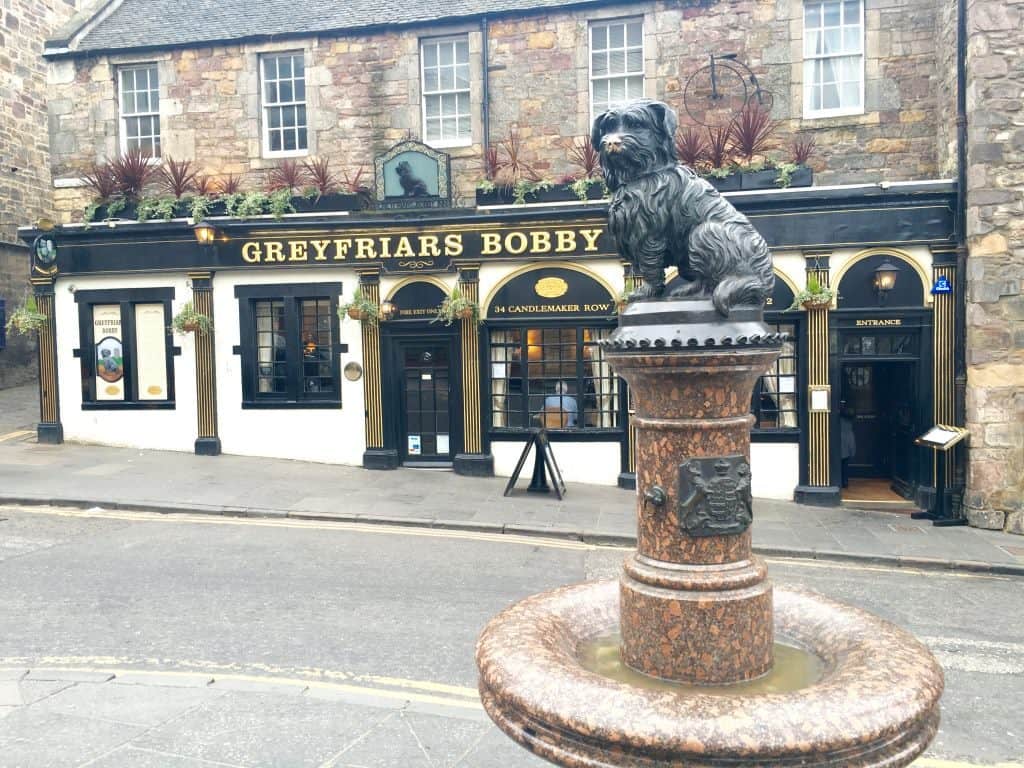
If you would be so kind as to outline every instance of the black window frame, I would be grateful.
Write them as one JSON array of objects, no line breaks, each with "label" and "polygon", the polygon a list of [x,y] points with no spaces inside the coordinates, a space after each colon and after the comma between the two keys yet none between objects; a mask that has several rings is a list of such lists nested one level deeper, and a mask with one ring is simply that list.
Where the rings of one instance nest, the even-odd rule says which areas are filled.
[{"label": "black window frame", "polygon": [[[176,409],[174,357],[181,353],[180,347],[174,345],[171,305],[175,295],[175,288],[160,288],[108,289],[77,291],[74,295],[79,315],[79,348],[72,353],[81,360],[82,411],[116,410],[172,410]],[[137,385],[138,374],[137,367],[135,315],[133,307],[138,304],[163,304],[164,313],[167,396],[166,400],[139,400]],[[95,341],[93,317],[93,306],[116,303],[120,307],[124,366],[124,401],[96,400]]]},{"label": "black window frame", "polygon": [[[794,367],[795,387],[794,398],[797,423],[795,427],[760,427],[762,419],[759,396],[764,389],[763,382],[765,374],[757,378],[751,398],[751,412],[755,420],[751,429],[751,438],[753,442],[799,442],[804,431],[804,392],[806,388],[806,334],[804,329],[805,323],[802,313],[794,311],[766,312],[764,323],[774,330],[780,325],[793,325],[792,342],[794,346]],[[780,408],[776,413],[782,413]]]},{"label": "black window frame", "polygon": [[[513,440],[522,440],[524,435],[538,426],[530,418],[529,391],[516,393],[524,401],[527,426],[494,427],[492,364],[492,331],[520,331],[520,357],[528,355],[526,349],[529,345],[527,335],[528,330],[574,329],[576,333],[576,346],[578,354],[575,362],[577,393],[568,395],[576,398],[579,406],[579,421],[583,421],[587,412],[582,406],[580,384],[588,379],[584,373],[585,360],[582,356],[583,347],[597,342],[583,342],[582,337],[583,329],[604,329],[613,330],[616,326],[616,320],[597,317],[575,319],[571,322],[524,318],[511,321],[492,321],[482,325],[483,347],[482,358],[485,364],[487,385],[485,406],[489,439],[494,441]],[[593,427],[581,426],[547,429],[549,436],[553,441],[597,441],[616,442],[624,439],[628,416],[626,408],[627,390],[625,381],[612,372],[612,376],[618,380],[617,402],[611,412],[615,414],[617,425],[613,427]]]},{"label": "black window frame", "polygon": [[[342,407],[340,354],[348,349],[340,340],[340,323],[338,308],[343,286],[339,281],[310,283],[240,285],[235,287],[234,294],[238,301],[240,343],[233,351],[241,356],[242,409],[336,409]],[[300,300],[329,300],[331,324],[330,360],[334,391],[325,397],[323,392],[307,393],[301,384],[303,372],[301,329]],[[284,304],[287,391],[282,393],[258,393],[258,364],[255,302],[282,300]]]}]

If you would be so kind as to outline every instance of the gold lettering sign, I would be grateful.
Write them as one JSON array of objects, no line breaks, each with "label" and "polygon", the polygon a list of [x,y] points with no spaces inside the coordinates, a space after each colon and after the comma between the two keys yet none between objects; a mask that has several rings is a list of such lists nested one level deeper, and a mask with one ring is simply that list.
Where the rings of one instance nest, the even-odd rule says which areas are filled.
[{"label": "gold lettering sign", "polygon": [[335,236],[321,236],[308,239],[280,240],[267,239],[247,241],[241,244],[240,257],[245,264],[348,263],[356,264],[377,261],[393,262],[398,270],[414,264],[416,269],[432,266],[434,261],[457,258],[467,254],[499,258],[533,257],[551,254],[581,255],[601,252],[599,242],[605,231],[601,226],[592,228],[510,229],[450,232],[377,234],[366,232],[339,233]]},{"label": "gold lettering sign", "polygon": [[564,295],[568,291],[569,285],[564,279],[557,277],[547,277],[540,280],[536,283],[534,289],[536,294],[544,298],[554,299]]},{"label": "gold lettering sign", "polygon": [[857,319],[854,324],[858,327],[883,327],[902,326],[902,319],[898,318],[890,318],[888,319]]}]

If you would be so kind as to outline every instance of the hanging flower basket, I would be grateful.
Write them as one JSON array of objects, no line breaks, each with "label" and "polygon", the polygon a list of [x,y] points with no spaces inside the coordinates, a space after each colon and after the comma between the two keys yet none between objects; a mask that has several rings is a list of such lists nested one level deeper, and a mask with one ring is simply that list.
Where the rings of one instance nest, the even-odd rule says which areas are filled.
[{"label": "hanging flower basket", "polygon": [[359,308],[354,306],[347,308],[347,314],[349,318],[360,321],[366,319],[367,313]]},{"label": "hanging flower basket", "polygon": [[829,307],[832,301],[831,295],[825,297],[823,296],[810,298],[803,300],[800,304],[804,310],[809,310],[825,308]]},{"label": "hanging flower basket", "polygon": [[357,288],[353,293],[351,301],[338,307],[339,316],[349,318],[366,324],[375,325],[379,322],[380,312],[378,304],[368,299],[361,289]]},{"label": "hanging flower basket", "polygon": [[29,293],[23,305],[14,310],[8,320],[6,328],[9,333],[27,335],[39,331],[47,325],[48,321],[47,316],[39,312],[34,294]]},{"label": "hanging flower basket", "polygon": [[180,334],[193,333],[207,334],[212,331],[213,325],[211,318],[204,314],[196,311],[192,302],[186,302],[178,313],[172,319],[171,325],[175,332]]},{"label": "hanging flower basket", "polygon": [[450,326],[455,320],[471,320],[479,324],[479,305],[465,296],[459,287],[455,286],[448,297],[447,296],[438,308],[437,316],[430,322],[442,322]]}]

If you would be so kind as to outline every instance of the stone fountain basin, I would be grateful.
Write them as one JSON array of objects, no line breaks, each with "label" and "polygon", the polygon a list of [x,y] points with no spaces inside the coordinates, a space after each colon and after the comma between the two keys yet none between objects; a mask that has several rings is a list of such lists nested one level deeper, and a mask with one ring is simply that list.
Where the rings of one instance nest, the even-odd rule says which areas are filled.
[{"label": "stone fountain basin", "polygon": [[815,653],[826,665],[820,681],[795,692],[726,696],[640,689],[588,671],[578,661],[580,643],[619,630],[619,586],[615,579],[565,587],[522,600],[491,620],[480,637],[476,651],[482,701],[488,714],[507,735],[543,758],[560,765],[577,767],[646,766],[685,766],[689,768],[728,766],[830,766],[846,768],[906,766],[925,749],[938,730],[940,697],[944,686],[943,672],[927,648],[907,632],[864,611],[840,604],[808,591],[782,587],[774,588],[776,638]]}]

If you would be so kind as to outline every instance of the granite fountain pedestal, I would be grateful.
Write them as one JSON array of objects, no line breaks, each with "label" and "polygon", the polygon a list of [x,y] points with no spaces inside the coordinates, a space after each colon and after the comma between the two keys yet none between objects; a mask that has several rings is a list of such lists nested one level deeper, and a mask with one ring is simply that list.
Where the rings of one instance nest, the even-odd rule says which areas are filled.
[{"label": "granite fountain pedestal", "polygon": [[[724,319],[707,299],[641,301],[630,305],[615,333],[603,344],[608,361],[629,384],[634,399],[637,459],[637,551],[626,559],[620,579],[566,587],[523,600],[491,620],[476,646],[481,695],[486,711],[504,732],[534,753],[558,765],[578,767],[645,766],[829,766],[833,768],[884,768],[907,765],[927,747],[938,727],[943,674],[928,650],[908,633],[879,618],[812,593],[771,585],[764,563],[751,553],[751,520],[756,511],[750,494],[749,407],[753,384],[778,356],[781,339],[763,326],[760,308],[737,307]],[[772,684],[778,642],[814,661],[816,673],[792,686]],[[601,640],[615,644],[631,679],[609,676],[585,663],[586,647]]]}]

